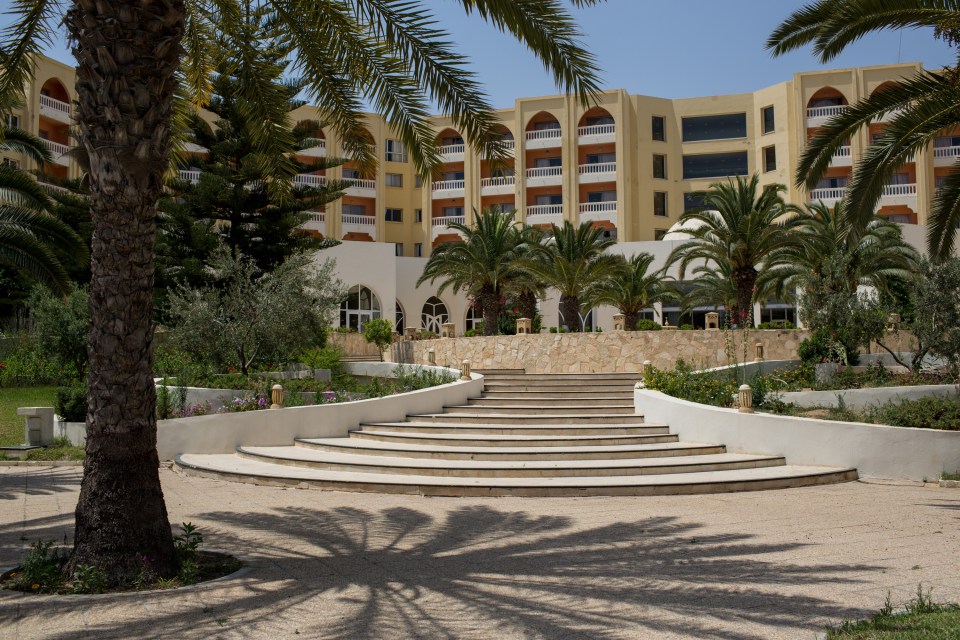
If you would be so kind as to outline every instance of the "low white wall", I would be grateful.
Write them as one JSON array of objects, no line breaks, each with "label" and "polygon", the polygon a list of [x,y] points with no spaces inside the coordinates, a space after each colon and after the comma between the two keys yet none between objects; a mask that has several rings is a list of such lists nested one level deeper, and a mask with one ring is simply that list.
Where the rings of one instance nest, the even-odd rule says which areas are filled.
[{"label": "low white wall", "polygon": [[957,387],[952,385],[918,385],[914,386],[887,387],[823,391],[793,392],[783,392],[778,394],[782,401],[802,407],[839,407],[839,398],[843,398],[844,405],[850,409],[861,409],[868,406],[883,404],[893,401],[897,402],[935,396],[957,396]]},{"label": "low white wall", "polygon": [[920,480],[937,478],[942,473],[960,471],[960,432],[907,428],[800,418],[758,413],[752,414],[685,401],[652,390],[636,389],[634,395],[636,411],[646,416],[647,421],[667,424],[685,442],[725,444],[729,452],[784,455],[789,463],[856,468],[861,476]]},{"label": "low white wall", "polygon": [[[263,446],[280,446],[292,444],[295,438],[326,437],[343,437],[362,422],[403,420],[408,414],[440,412],[445,405],[465,404],[467,399],[481,396],[484,384],[482,375],[472,374],[471,379],[397,395],[360,401],[238,413],[228,413],[158,421],[158,452],[161,460],[168,460],[181,453],[232,453],[238,445]],[[397,364],[393,363],[353,363],[347,366],[350,373],[390,377]],[[448,372],[459,377],[459,370],[436,367],[418,367]],[[407,365],[408,370],[419,368]]]}]

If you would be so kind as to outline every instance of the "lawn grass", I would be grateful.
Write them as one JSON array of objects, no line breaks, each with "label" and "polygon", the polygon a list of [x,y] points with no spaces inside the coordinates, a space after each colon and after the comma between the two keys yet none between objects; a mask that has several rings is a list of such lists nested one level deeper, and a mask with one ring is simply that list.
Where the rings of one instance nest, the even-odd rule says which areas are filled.
[{"label": "lawn grass", "polygon": [[857,622],[846,622],[838,627],[827,629],[827,640],[954,640],[960,637],[960,604],[940,604],[932,602],[929,591],[925,594],[918,589],[918,596],[896,612],[889,603],[871,619]]},{"label": "lawn grass", "polygon": [[0,388],[0,446],[9,446],[23,444],[24,436],[24,416],[17,416],[17,408],[29,406],[54,406],[56,387],[49,386],[41,387],[8,387]]}]

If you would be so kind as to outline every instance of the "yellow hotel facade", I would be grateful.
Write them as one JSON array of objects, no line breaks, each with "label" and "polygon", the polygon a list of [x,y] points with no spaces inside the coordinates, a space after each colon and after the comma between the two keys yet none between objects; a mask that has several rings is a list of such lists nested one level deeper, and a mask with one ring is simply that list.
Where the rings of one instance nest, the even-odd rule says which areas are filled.
[{"label": "yellow hotel facade", "polygon": [[[448,225],[453,222],[471,222],[475,211],[487,207],[515,208],[519,219],[531,225],[589,221],[623,242],[659,241],[685,210],[698,204],[695,193],[728,176],[759,174],[762,183],[788,184],[788,201],[798,204],[818,199],[831,204],[843,195],[853,165],[885,125],[880,121],[851,139],[836,155],[826,178],[809,194],[792,185],[798,158],[806,140],[829,118],[856,101],[922,69],[919,63],[796,73],[791,80],[749,93],[683,99],[669,99],[629,94],[623,90],[604,91],[588,110],[566,95],[517,99],[512,109],[497,110],[503,137],[512,147],[512,159],[498,171],[468,146],[447,118],[438,115],[433,122],[444,159],[434,181],[420,181],[406,152],[382,117],[370,115],[367,122],[380,162],[374,175],[358,175],[347,161],[343,166],[297,177],[299,183],[315,185],[333,177],[353,183],[342,199],[313,214],[306,227],[326,237],[393,244],[398,256],[426,257],[436,244],[459,237]],[[72,67],[41,57],[33,86],[26,87],[24,107],[5,116],[9,125],[18,126],[42,138],[55,158],[45,171],[57,177],[77,177],[81,171],[69,157],[74,75]],[[903,224],[924,224],[935,187],[960,156],[960,137],[945,135],[896,174],[880,200],[879,213]],[[334,132],[320,129],[302,158],[342,155]],[[318,109],[304,105],[291,113],[292,122],[320,119]],[[27,159],[5,152],[3,160],[31,168]],[[196,171],[184,165],[181,176],[195,180]]]}]

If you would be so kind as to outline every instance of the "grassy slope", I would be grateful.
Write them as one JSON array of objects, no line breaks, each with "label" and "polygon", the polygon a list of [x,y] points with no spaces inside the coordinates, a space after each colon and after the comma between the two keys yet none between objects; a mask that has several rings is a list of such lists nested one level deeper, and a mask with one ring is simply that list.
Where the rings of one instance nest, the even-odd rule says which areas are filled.
[{"label": "grassy slope", "polygon": [[827,636],[828,640],[954,640],[960,636],[960,608],[953,606],[947,606],[938,611],[929,611],[912,613],[908,612],[890,615],[880,615],[871,620],[847,625],[829,632]]},{"label": "grassy slope", "polygon": [[24,418],[16,413],[18,407],[31,406],[45,406],[52,407],[55,399],[55,387],[31,387],[15,388],[0,388],[0,446],[9,446],[23,443],[24,435]]}]

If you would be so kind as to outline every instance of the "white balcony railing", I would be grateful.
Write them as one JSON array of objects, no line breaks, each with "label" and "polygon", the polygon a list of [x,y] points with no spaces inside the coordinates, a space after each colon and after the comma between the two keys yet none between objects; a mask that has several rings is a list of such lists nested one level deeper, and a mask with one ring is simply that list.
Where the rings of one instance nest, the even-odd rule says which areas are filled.
[{"label": "white balcony railing", "polygon": [[591,163],[579,165],[579,174],[583,175],[586,174],[609,173],[616,173],[616,162],[605,162],[603,163]]},{"label": "white balcony railing", "polygon": [[550,204],[548,205],[532,205],[527,207],[526,210],[527,217],[531,217],[553,215],[562,215],[563,211],[563,204]]},{"label": "white balcony railing", "polygon": [[821,188],[812,190],[809,195],[809,199],[812,201],[817,201],[821,200],[825,201],[832,200],[838,200],[844,197],[846,191],[846,187],[839,187],[835,188]]},{"label": "white balcony railing", "polygon": [[537,178],[558,176],[556,177],[562,176],[562,167],[558,166],[551,167],[538,167],[526,169],[526,178]]},{"label": "white balcony railing", "polygon": [[833,154],[832,158],[849,158],[852,154],[852,147],[848,145],[839,147]]},{"label": "white balcony railing", "polygon": [[562,137],[562,130],[559,128],[552,128],[550,129],[544,129],[529,131],[525,133],[526,140],[538,140],[557,139]]},{"label": "white balcony railing", "polygon": [[486,178],[481,178],[481,187],[496,187],[511,186],[515,185],[515,176],[511,175],[510,176],[506,176]]},{"label": "white balcony railing", "polygon": [[601,125],[594,125],[579,127],[578,130],[578,136],[584,136],[610,135],[615,133],[615,124],[603,124]]},{"label": "white balcony railing", "polygon": [[178,174],[180,180],[196,184],[199,180],[201,172],[200,170],[179,170]]},{"label": "white balcony railing", "polygon": [[886,185],[883,187],[882,196],[915,196],[917,193],[917,184],[895,184],[893,185]]},{"label": "white balcony railing", "polygon": [[324,139],[310,137],[303,140],[301,144],[308,145],[303,149],[299,150],[297,153],[301,155],[310,156],[324,156],[326,153],[326,140]]},{"label": "white balcony railing", "polygon": [[294,177],[292,182],[296,185],[313,188],[322,188],[326,186],[327,182],[327,178],[324,176],[312,174],[299,174]]},{"label": "white balcony railing", "polygon": [[501,141],[501,142],[505,148],[511,150],[515,149],[515,140],[512,138],[508,139],[505,139]]},{"label": "white balcony railing", "polygon": [[954,158],[960,156],[960,146],[947,146],[945,147],[934,147],[934,158]]},{"label": "white balcony railing", "polygon": [[617,205],[616,201],[609,201],[605,202],[579,203],[579,214],[603,213],[616,212],[617,208]]},{"label": "white balcony railing", "polygon": [[842,114],[848,109],[847,105],[836,105],[832,106],[807,108],[807,118],[827,118]]},{"label": "white balcony railing", "polygon": [[69,118],[72,112],[70,104],[46,95],[40,95],[40,105],[42,109],[44,108],[49,109],[62,114]]},{"label": "white balcony railing", "polygon": [[310,221],[316,223],[325,223],[325,212],[321,211],[308,211]]},{"label": "white balcony railing", "polygon": [[375,226],[376,216],[369,215],[347,214],[343,214],[341,217],[342,224],[346,225]]},{"label": "white balcony railing", "polygon": [[465,153],[465,144],[461,143],[462,144],[443,145],[439,147],[440,154],[445,156],[456,155],[461,155]]},{"label": "white balcony railing", "polygon": [[68,145],[45,139],[41,139],[44,145],[49,151],[56,158],[65,154],[69,151],[70,147]]},{"label": "white balcony railing", "polygon": [[447,227],[453,224],[464,224],[465,218],[464,216],[447,216],[443,217],[436,217],[432,219],[432,227]]},{"label": "white balcony railing", "polygon": [[432,190],[435,191],[460,190],[464,190],[465,186],[465,181],[461,179],[459,180],[445,180],[432,183]]},{"label": "white balcony railing", "polygon": [[365,189],[370,189],[372,190],[376,188],[375,180],[371,180],[354,178],[344,178],[343,180],[348,183],[354,188]]}]

